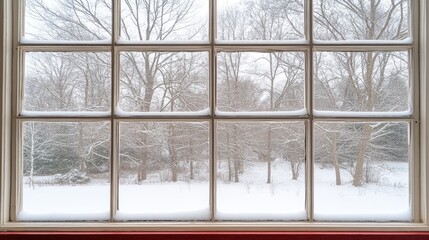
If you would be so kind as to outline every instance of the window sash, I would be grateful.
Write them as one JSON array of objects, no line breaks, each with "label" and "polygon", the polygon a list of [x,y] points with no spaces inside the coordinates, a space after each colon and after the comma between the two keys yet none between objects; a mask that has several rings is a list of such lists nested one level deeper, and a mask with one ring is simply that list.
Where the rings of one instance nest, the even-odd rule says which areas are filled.
[{"label": "window sash", "polygon": [[[306,122],[306,194],[308,221],[312,223],[313,209],[313,165],[312,160],[313,122],[318,120],[331,121],[399,121],[408,120],[412,126],[412,150],[410,168],[412,207],[414,222],[419,222],[421,209],[419,167],[419,123],[420,119],[419,104],[419,91],[415,86],[419,86],[418,71],[418,32],[418,5],[417,1],[410,0],[411,15],[412,19],[410,30],[415,39],[413,43],[394,41],[379,43],[345,43],[319,42],[312,39],[312,1],[305,0],[305,30],[307,38],[307,42],[281,41],[269,41],[265,42],[247,41],[216,41],[216,5],[215,0],[210,0],[209,33],[209,42],[195,44],[191,42],[163,43],[118,43],[120,28],[120,1],[112,0],[113,13],[112,20],[112,44],[88,43],[78,43],[74,42],[57,44],[27,41],[19,44],[19,39],[22,34],[15,35],[15,62],[16,74],[18,81],[14,81],[13,105],[18,107],[13,109],[12,118],[13,126],[12,141],[18,141],[17,147],[13,148],[13,176],[14,181],[11,202],[16,202],[17,208],[12,204],[11,218],[14,220],[22,202],[20,190],[22,167],[22,157],[19,151],[21,147],[19,126],[21,121],[88,121],[111,120],[111,126],[111,221],[113,221],[118,204],[118,160],[119,122],[126,121],[144,121],[148,120],[173,121],[210,121],[210,196],[210,202],[212,218],[214,221],[216,196],[215,163],[216,145],[215,140],[215,125],[217,120],[253,120],[258,121],[275,120],[294,120]],[[314,51],[336,51],[340,49],[345,51],[402,50],[407,50],[411,51],[410,71],[412,102],[414,110],[413,115],[400,115],[392,116],[388,114],[377,116],[318,116],[313,113],[313,100],[312,57]],[[119,76],[119,51],[163,51],[209,51],[209,83],[209,104],[211,113],[205,116],[191,115],[185,117],[173,114],[162,117],[153,112],[142,117],[137,115],[129,116],[114,113],[118,102]],[[306,66],[305,89],[306,94],[305,105],[308,111],[306,115],[300,116],[277,116],[271,115],[267,111],[267,117],[247,115],[225,116],[216,115],[216,52],[221,51],[238,51],[269,51],[284,50],[305,51]],[[89,114],[77,117],[58,114],[49,116],[43,114],[30,116],[20,115],[22,107],[22,95],[23,67],[22,54],[27,51],[107,51],[112,52],[112,79],[111,112],[110,116],[93,116]],[[16,12],[15,20],[20,23],[23,18],[23,0],[13,2]],[[14,31],[18,33],[22,32],[21,26],[16,23]]]}]

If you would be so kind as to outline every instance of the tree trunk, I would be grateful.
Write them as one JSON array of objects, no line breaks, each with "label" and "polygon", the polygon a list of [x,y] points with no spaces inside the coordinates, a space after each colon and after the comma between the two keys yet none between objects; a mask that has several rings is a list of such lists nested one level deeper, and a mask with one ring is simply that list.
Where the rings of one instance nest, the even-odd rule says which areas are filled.
[{"label": "tree trunk", "polygon": [[[151,103],[153,95],[154,75],[150,63],[150,59],[148,54],[143,54],[145,69],[145,78],[140,80],[147,83],[146,84],[144,95],[143,103],[140,104],[140,110],[143,112],[149,112],[151,107]],[[137,174],[139,183],[147,179],[147,166],[148,156],[147,152],[143,147],[141,154],[141,156]],[[141,141],[143,146],[148,146],[148,136],[144,132]],[[147,123],[143,123],[143,129],[147,130]]]},{"label": "tree trunk", "polygon": [[[358,150],[358,155],[356,161],[356,165],[354,170],[353,183],[354,186],[362,186],[363,182],[363,173],[364,169],[365,161],[366,150],[371,136],[372,129],[368,122],[363,125],[363,130],[361,139]],[[367,102],[366,111],[373,111],[374,103],[373,94],[372,77],[374,69],[374,61],[373,52],[367,53],[366,66],[366,73],[364,77],[364,86],[367,98]],[[374,1],[371,1],[371,19],[375,19],[375,10]],[[370,37],[374,35],[374,27],[372,24],[369,30]]]},{"label": "tree trunk", "polygon": [[138,168],[138,182],[140,183],[145,180],[147,179],[147,172],[145,164],[145,161],[141,161],[140,166]]},{"label": "tree trunk", "polygon": [[170,163],[171,169],[171,178],[173,182],[177,182],[178,178],[178,169],[177,154],[175,148],[175,126],[173,122],[169,127],[169,149],[170,157],[171,165]]},{"label": "tree trunk", "polygon": [[35,125],[33,121],[31,124],[30,122],[31,130],[31,142],[30,159],[30,166],[29,183],[31,188],[34,188],[34,178],[33,180],[34,174],[34,159],[35,151],[34,153],[35,147],[35,141],[34,137],[35,133]]},{"label": "tree trunk", "polygon": [[[359,145],[358,151],[358,155],[356,161],[356,165],[354,170],[353,183],[354,186],[362,186],[363,182],[363,177],[366,151],[368,146],[372,131],[372,129],[368,122],[363,125],[363,130]],[[373,54],[372,52],[368,52],[366,62],[366,73],[364,77],[364,87],[366,94],[367,102],[366,111],[373,111],[374,105],[372,77],[374,69],[375,64]],[[376,7],[375,1],[371,1],[370,21],[371,23],[369,27],[368,33],[369,39],[375,39]]]},{"label": "tree trunk", "polygon": [[193,149],[192,142],[192,138],[190,135],[189,140],[189,155],[190,171],[190,179],[193,180],[194,178],[194,174],[193,157]]},{"label": "tree trunk", "polygon": [[148,171],[147,169],[148,165],[148,157],[147,146],[148,136],[146,132],[146,131],[148,127],[147,123],[143,123],[143,127],[142,125],[143,131],[141,137],[142,146],[140,149],[139,155],[140,159],[139,165],[137,171],[137,175],[138,183],[140,183],[145,180],[147,179],[147,175]]},{"label": "tree trunk", "polygon": [[331,147],[331,148],[333,163],[335,171],[336,181],[336,185],[341,185],[341,177],[340,166],[338,160],[337,143],[337,133],[334,133],[334,137],[332,141],[333,141]]},{"label": "tree trunk", "polygon": [[356,186],[362,186],[363,182],[363,175],[365,160],[366,151],[370,138],[372,130],[371,125],[370,127],[369,123],[365,123],[363,126],[363,131],[360,143],[359,144],[358,154],[353,178],[353,185]]},{"label": "tree trunk", "polygon": [[271,173],[272,168],[271,165],[272,162],[271,157],[272,148],[271,141],[272,136],[271,135],[271,127],[269,127],[267,137],[267,152],[266,156],[267,166],[267,183],[271,183],[272,174]]},{"label": "tree trunk", "polygon": [[239,168],[240,170],[239,153],[238,145],[237,134],[237,125],[234,125],[233,130],[233,143],[232,141],[233,146],[233,150],[234,166],[234,182],[239,182]]},{"label": "tree trunk", "polygon": [[193,165],[193,161],[190,161],[190,179],[193,180],[194,180],[194,172],[193,167],[194,169]]},{"label": "tree trunk", "polygon": [[[154,72],[153,67],[155,67],[150,64],[151,61],[148,53],[144,53],[145,76],[146,79],[145,79],[141,81],[145,81],[144,97],[142,105],[142,111],[145,112],[149,112],[151,107],[151,102],[153,97],[154,91],[154,83],[156,69]],[[156,65],[155,68],[157,67]]]},{"label": "tree trunk", "polygon": [[[79,141],[78,145],[80,162],[80,171],[86,174],[87,170],[86,158],[85,158],[83,137],[84,133],[84,127],[83,123],[79,123]],[[89,96],[90,82],[90,78],[89,74],[90,68],[88,63],[88,59],[86,56],[87,65],[86,63],[85,75],[85,79],[84,100],[84,109],[87,111],[89,107]]]},{"label": "tree trunk", "polygon": [[297,180],[299,176],[299,163],[298,163],[294,161],[290,161],[292,176],[292,180]]},{"label": "tree trunk", "polygon": [[228,181],[231,182],[232,182],[232,165],[230,157],[228,157]]},{"label": "tree trunk", "polygon": [[87,172],[86,158],[84,156],[84,152],[83,131],[83,123],[79,123],[79,139],[78,146],[79,156],[80,168],[80,172],[85,173]]},{"label": "tree trunk", "polygon": [[227,154],[228,170],[228,181],[231,182],[232,182],[232,169],[231,154],[230,137],[229,132],[227,132],[226,138],[227,144],[226,142],[227,148]]},{"label": "tree trunk", "polygon": [[234,182],[239,182],[239,166],[238,166],[239,164],[237,159],[235,159],[234,162]]}]

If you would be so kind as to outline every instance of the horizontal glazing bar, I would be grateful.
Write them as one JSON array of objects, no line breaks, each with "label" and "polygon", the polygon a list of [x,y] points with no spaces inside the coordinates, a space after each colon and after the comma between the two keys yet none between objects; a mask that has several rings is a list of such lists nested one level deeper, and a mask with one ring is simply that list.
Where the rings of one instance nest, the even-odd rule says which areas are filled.
[{"label": "horizontal glazing bar", "polygon": [[[126,117],[114,116],[113,119],[117,121],[206,121],[210,120],[221,121],[287,121],[301,121],[310,119],[310,116],[293,116],[281,117],[277,116],[257,117],[256,116],[228,117],[197,116],[167,116],[163,117],[157,116],[133,117]],[[407,116],[405,117],[332,117],[311,117],[315,121],[347,121],[354,122],[359,121],[363,122],[380,121],[392,122],[393,121],[406,121],[413,120],[418,121],[412,116]],[[87,117],[83,116],[78,117],[62,116],[47,116],[41,117],[35,116],[28,117],[20,116],[16,117],[16,119],[23,121],[96,121],[109,120],[113,118],[109,117]]]},{"label": "horizontal glazing bar", "polygon": [[238,121],[247,120],[305,120],[309,119],[309,116],[281,116],[271,115],[261,116],[248,116],[242,115],[244,116],[218,116],[214,117],[214,119],[219,120],[240,120]]},{"label": "horizontal glazing bar", "polygon": [[415,120],[412,116],[409,116],[405,117],[374,117],[370,118],[366,117],[336,117],[338,118],[330,117],[313,117],[314,122],[315,121],[328,121],[347,122],[396,122],[409,121],[413,121]]},{"label": "horizontal glazing bar", "polygon": [[20,45],[17,49],[26,52],[36,51],[41,52],[111,52],[111,48],[112,49],[110,45],[77,45],[79,46],[71,45],[35,45],[31,46],[27,45]]},{"label": "horizontal glazing bar", "polygon": [[136,51],[134,52],[143,51],[150,51],[155,52],[159,51],[163,52],[172,51],[209,51],[210,47],[210,44],[205,44],[203,45],[115,45],[115,50],[118,51]]},{"label": "horizontal glazing bar", "polygon": [[412,44],[409,44],[405,45],[313,45],[314,52],[315,51],[366,51],[390,51],[407,50],[411,49],[413,46]]},{"label": "horizontal glazing bar", "polygon": [[325,40],[313,40],[313,44],[316,45],[351,45],[349,46],[356,45],[399,45],[412,45],[413,43],[413,39],[409,38],[402,40],[345,40],[341,41]]},{"label": "horizontal glazing bar", "polygon": [[248,50],[271,49],[305,50],[310,46],[314,47],[316,52],[322,50],[327,51],[331,50],[336,51],[340,48],[345,51],[361,50],[360,49],[371,51],[380,50],[390,50],[409,49],[413,47],[413,44],[393,44],[383,43],[365,44],[361,43],[351,44],[341,44],[337,43],[321,44],[272,44],[268,43],[260,44],[220,44],[200,43],[195,44],[193,43],[170,43],[160,44],[156,43],[144,44],[89,44],[85,43],[61,44],[45,43],[47,44],[37,43],[31,44],[25,43],[18,46],[26,51],[30,50],[35,51],[41,51],[49,49],[49,51],[56,51],[56,49],[67,49],[71,48],[75,51],[86,51],[90,50],[105,51],[113,46],[121,50],[128,51],[147,49],[150,50],[154,50],[158,49],[163,51],[171,49],[185,50],[192,49],[200,49],[209,48],[210,46],[214,46],[221,51],[232,51],[238,49]]},{"label": "horizontal glazing bar", "polygon": [[212,119],[208,118],[182,118],[168,119],[156,118],[148,119],[126,118],[117,118],[113,120],[116,122],[122,123],[129,122],[208,122]]},{"label": "horizontal glazing bar", "polygon": [[314,117],[321,118],[407,118],[412,116],[413,112],[409,111],[395,112],[356,112],[348,111],[350,112],[332,111],[322,111],[314,110],[313,113]]},{"label": "horizontal glazing bar", "polygon": [[265,46],[272,46],[295,47],[311,46],[320,47],[369,47],[373,46],[396,47],[412,47],[413,43],[406,42],[402,43],[396,42],[383,42],[378,42],[371,43],[361,42],[343,42],[315,43],[311,44],[307,43],[282,43],[278,42],[274,43],[267,42],[253,43],[238,42],[236,43],[232,42],[222,43],[218,43],[214,44],[215,46],[224,47],[248,46],[262,47]]},{"label": "horizontal glazing bar", "polygon": [[95,122],[106,121],[110,121],[111,117],[16,117],[16,120],[18,120],[21,122],[26,122],[30,121],[35,122]]},{"label": "horizontal glazing bar", "polygon": [[[320,118],[312,117],[313,121],[328,121],[349,122],[394,122],[413,121],[417,121],[413,118],[411,117],[397,118],[399,117],[391,118],[380,118],[376,117],[372,118]],[[270,117],[266,118],[215,118],[215,121],[304,121],[310,119],[310,117],[306,116],[308,117],[294,118],[291,117],[287,118],[274,118]]]},{"label": "horizontal glazing bar", "polygon": [[65,118],[69,117],[74,118],[80,118],[78,117],[89,118],[93,117],[96,118],[108,118],[111,116],[110,112],[60,112],[62,113],[54,112],[40,112],[24,111],[18,116],[21,117],[30,117],[28,118],[34,117],[39,118],[48,117],[46,118],[52,117],[57,118],[55,117]]},{"label": "horizontal glazing bar", "polygon": [[[156,120],[165,121],[205,121],[213,119],[211,116],[197,117],[193,116],[185,117],[187,116],[171,116],[163,118],[158,116],[158,117],[153,116],[147,117],[117,117],[117,116],[112,119],[123,121],[158,121]],[[112,117],[63,117],[59,116],[41,117],[34,116],[30,117],[24,117],[20,116],[15,118],[24,121],[72,121],[94,121],[111,120]]]},{"label": "horizontal glazing bar", "polygon": [[35,42],[33,43],[19,43],[20,48],[49,48],[49,49],[61,47],[67,48],[69,47],[78,48],[82,48],[86,47],[91,48],[99,48],[115,46],[116,47],[121,47],[126,49],[141,48],[159,48],[161,49],[167,47],[179,48],[196,47],[206,47],[214,45],[219,48],[234,48],[238,47],[243,48],[261,48],[265,47],[270,48],[284,47],[291,48],[301,48],[310,46],[314,46],[316,48],[334,48],[338,47],[357,48],[378,48],[376,49],[385,48],[393,49],[404,48],[409,48],[413,47],[413,43],[382,42],[378,43],[376,42],[372,43],[358,42],[354,43],[340,42],[335,43],[331,42],[327,43],[316,43],[312,44],[306,43],[283,43],[277,42],[273,43],[269,42],[252,43],[240,42],[234,43],[230,42],[226,43],[217,43],[213,44],[200,42],[179,42],[175,43],[171,42],[166,43],[158,42],[138,43],[130,42],[129,44],[125,43],[100,43],[96,42],[92,43],[84,42],[57,43],[51,42]]},{"label": "horizontal glazing bar", "polygon": [[207,45],[211,43],[207,40],[169,40],[125,40],[121,39],[117,41],[116,40],[115,45],[142,45],[140,46],[149,45],[161,45],[159,46],[166,45]]},{"label": "horizontal glazing bar", "polygon": [[71,45],[110,45],[111,41],[108,39],[103,40],[87,41],[78,41],[58,40],[34,40],[20,39],[22,40],[18,43],[21,45],[66,45],[64,46]]},{"label": "horizontal glazing bar", "polygon": [[88,230],[92,231],[99,230],[111,231],[115,230],[126,231],[158,231],[167,229],[181,231],[179,230],[194,231],[212,231],[216,230],[231,231],[271,231],[269,230],[284,231],[287,229],[293,231],[318,231],[337,230],[348,231],[355,230],[368,231],[368,229],[375,231],[390,231],[394,232],[407,231],[427,231],[427,225],[423,223],[379,222],[311,222],[283,222],[249,221],[245,222],[231,221],[204,222],[190,221],[171,222],[165,221],[149,221],[145,222],[55,222],[23,222],[19,223],[13,222],[4,223],[4,229],[11,231],[21,231],[25,230],[42,231],[52,230],[54,228],[58,231],[69,231],[72,229]]},{"label": "horizontal glazing bar", "polygon": [[219,52],[233,52],[237,51],[258,52],[262,52],[281,51],[303,51],[308,50],[310,46],[308,45],[215,45],[215,50]]}]

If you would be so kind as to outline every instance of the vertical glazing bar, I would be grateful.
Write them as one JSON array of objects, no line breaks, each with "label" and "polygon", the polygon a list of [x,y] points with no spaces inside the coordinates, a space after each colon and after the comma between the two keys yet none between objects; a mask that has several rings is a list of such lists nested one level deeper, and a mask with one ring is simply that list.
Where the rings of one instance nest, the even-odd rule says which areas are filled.
[{"label": "vertical glazing bar", "polygon": [[14,93],[18,94],[14,97],[13,110],[17,111],[12,116],[18,116],[23,109],[24,89],[23,84],[25,64],[24,57],[24,52],[19,48],[21,39],[24,34],[24,28],[25,10],[26,0],[21,0],[19,1],[14,1],[15,5],[16,5],[14,11],[16,15],[14,23],[14,31],[17,31],[13,34],[14,38],[13,41],[16,45],[14,48],[17,53],[18,57],[16,63],[18,64],[16,68],[16,77],[17,81],[12,81],[17,84]]},{"label": "vertical glazing bar", "polygon": [[410,179],[410,200],[413,217],[413,222],[420,222],[421,217],[420,212],[421,205],[420,200],[420,160],[420,130],[419,132],[420,125],[420,104],[419,83],[420,81],[418,71],[419,73],[419,38],[420,40],[419,31],[419,1],[409,1],[410,7],[410,33],[413,40],[413,47],[410,53],[410,61],[411,65],[410,69],[411,87],[411,97],[410,102],[412,105],[414,121],[411,124],[411,143],[410,147],[411,151],[410,158]]},{"label": "vertical glazing bar", "polygon": [[[22,164],[19,164],[22,160],[19,153],[21,141],[20,140],[21,137],[20,132],[20,124],[16,117],[18,114],[19,103],[18,98],[20,91],[18,81],[12,81],[12,113],[11,131],[12,129],[11,140],[12,145],[11,148],[11,168],[12,172],[11,177],[12,180],[11,189],[10,217],[12,221],[16,221],[17,214],[20,210],[22,206],[22,180],[20,176],[21,168]],[[12,79],[21,79],[22,65],[22,54],[18,47],[19,45],[19,41],[22,35],[22,29],[20,26],[22,25],[24,0],[20,0],[16,1],[12,1],[13,21],[12,31],[13,59],[13,70]]]},{"label": "vertical glazing bar", "polygon": [[428,100],[428,96],[427,96],[429,84],[426,80],[428,76],[429,71],[427,67],[429,58],[429,50],[428,46],[429,40],[429,34],[428,29],[425,23],[428,22],[429,3],[425,0],[419,0],[419,7],[420,11],[414,14],[419,14],[419,29],[420,35],[418,40],[421,53],[418,57],[416,57],[420,64],[419,73],[421,80],[416,86],[419,90],[422,106],[419,118],[420,123],[416,130],[421,133],[419,140],[420,145],[419,160],[420,167],[419,172],[420,193],[419,197],[420,207],[420,218],[423,223],[428,223],[429,210],[428,205],[428,198],[429,186],[428,181],[429,165],[426,160],[428,156],[428,131],[427,118],[429,110]]},{"label": "vertical glazing bar", "polygon": [[17,194],[16,208],[14,213],[15,215],[15,220],[22,209],[23,207],[23,191],[24,183],[23,168],[24,164],[23,153],[23,141],[24,135],[23,126],[23,122],[19,120],[15,120],[16,124],[15,131],[16,137],[15,141],[16,145],[15,153],[16,153],[15,159],[16,159],[15,163],[16,169],[16,180],[17,190],[16,194]]},{"label": "vertical glazing bar", "polygon": [[410,208],[411,206],[412,216],[413,222],[420,223],[420,198],[418,197],[420,193],[419,186],[419,181],[420,177],[419,170],[419,165],[420,167],[419,161],[416,161],[420,152],[416,151],[419,139],[419,134],[418,130],[419,122],[415,120],[410,120],[412,121],[408,122],[410,132],[408,133],[410,137],[410,142],[408,148],[409,152],[408,156],[409,162],[409,173],[410,175],[409,180]]},{"label": "vertical glazing bar", "polygon": [[111,54],[111,62],[112,60],[111,69],[111,81],[112,79],[111,86],[111,144],[111,196],[110,200],[111,204],[110,214],[111,212],[110,220],[114,221],[115,216],[118,209],[119,183],[119,157],[118,153],[119,137],[119,123],[114,120],[115,113],[118,99],[119,69],[119,52],[116,51],[115,45],[119,37],[120,21],[120,1],[116,0],[112,0],[112,31]]},{"label": "vertical glazing bar", "polygon": [[[15,208],[12,212],[14,215],[14,219],[22,208],[23,188],[23,173],[22,142],[23,134],[22,125],[20,121],[15,117],[19,115],[20,109],[20,104],[22,97],[21,95],[22,91],[23,72],[24,66],[24,52],[18,48],[15,48],[16,53],[15,54],[16,60],[13,61],[17,64],[14,68],[15,74],[14,79],[17,79],[17,81],[13,81],[13,94],[14,94],[12,106],[12,115],[14,118],[12,124],[12,130],[15,137],[13,140],[14,143],[13,148],[13,169],[14,176],[12,176],[15,181],[15,189],[13,193],[15,195],[14,200],[15,206],[10,206]],[[21,7],[23,6],[19,6],[18,9]]]},{"label": "vertical glazing bar", "polygon": [[306,35],[309,45],[309,47],[306,53],[306,80],[307,78],[306,87],[306,107],[309,115],[309,119],[306,123],[306,188],[306,203],[307,215],[308,221],[312,222],[313,220],[314,195],[313,168],[313,111],[313,39],[312,28],[313,24],[312,11],[312,4],[313,4],[311,0],[305,0],[305,7]]},{"label": "vertical glazing bar", "polygon": [[111,221],[115,221],[116,211],[117,213],[119,202],[119,198],[118,200],[119,192],[119,149],[119,122],[111,119],[111,160],[111,215]]},{"label": "vertical glazing bar", "polygon": [[11,24],[12,22],[10,17],[12,13],[11,9],[11,1],[6,0],[1,2],[1,7],[0,18],[5,20],[0,25],[0,33],[3,37],[0,40],[0,51],[2,52],[0,62],[0,75],[3,79],[2,84],[2,97],[0,101],[2,109],[2,119],[0,128],[2,133],[1,140],[2,144],[1,148],[0,177],[0,220],[0,225],[4,225],[10,218],[10,210],[9,208],[10,204],[10,162],[6,159],[10,159],[10,154],[9,147],[11,143],[10,135],[11,131],[10,124],[11,120],[10,113],[8,112],[11,96],[10,88],[11,80],[11,63],[10,58],[12,51],[10,34],[11,32]]},{"label": "vertical glazing bar", "polygon": [[209,34],[210,40],[209,74],[210,84],[209,99],[211,114],[210,127],[209,132],[210,130],[209,138],[210,136],[210,191],[209,195],[210,199],[210,220],[215,222],[216,204],[216,163],[215,165],[216,158],[215,133],[215,122],[216,94],[216,59],[215,52],[216,26],[216,0],[210,0],[209,7]]}]

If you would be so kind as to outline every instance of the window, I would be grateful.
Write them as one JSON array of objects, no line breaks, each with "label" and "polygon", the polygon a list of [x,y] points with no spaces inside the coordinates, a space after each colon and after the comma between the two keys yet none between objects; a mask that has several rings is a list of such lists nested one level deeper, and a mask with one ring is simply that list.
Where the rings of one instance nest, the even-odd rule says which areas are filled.
[{"label": "window", "polygon": [[101,227],[116,226],[172,226],[177,227],[258,226],[343,226],[358,222],[377,227],[399,226],[426,230],[425,147],[420,141],[422,113],[425,96],[419,65],[426,63],[418,58],[424,43],[419,43],[419,8],[426,4],[415,0],[181,0],[177,1],[131,0],[20,0],[5,2],[5,8],[13,9],[13,58],[12,96],[10,162],[1,169],[10,175],[10,195],[1,196],[8,201],[10,223],[20,227],[28,223],[61,225],[78,224]]}]

